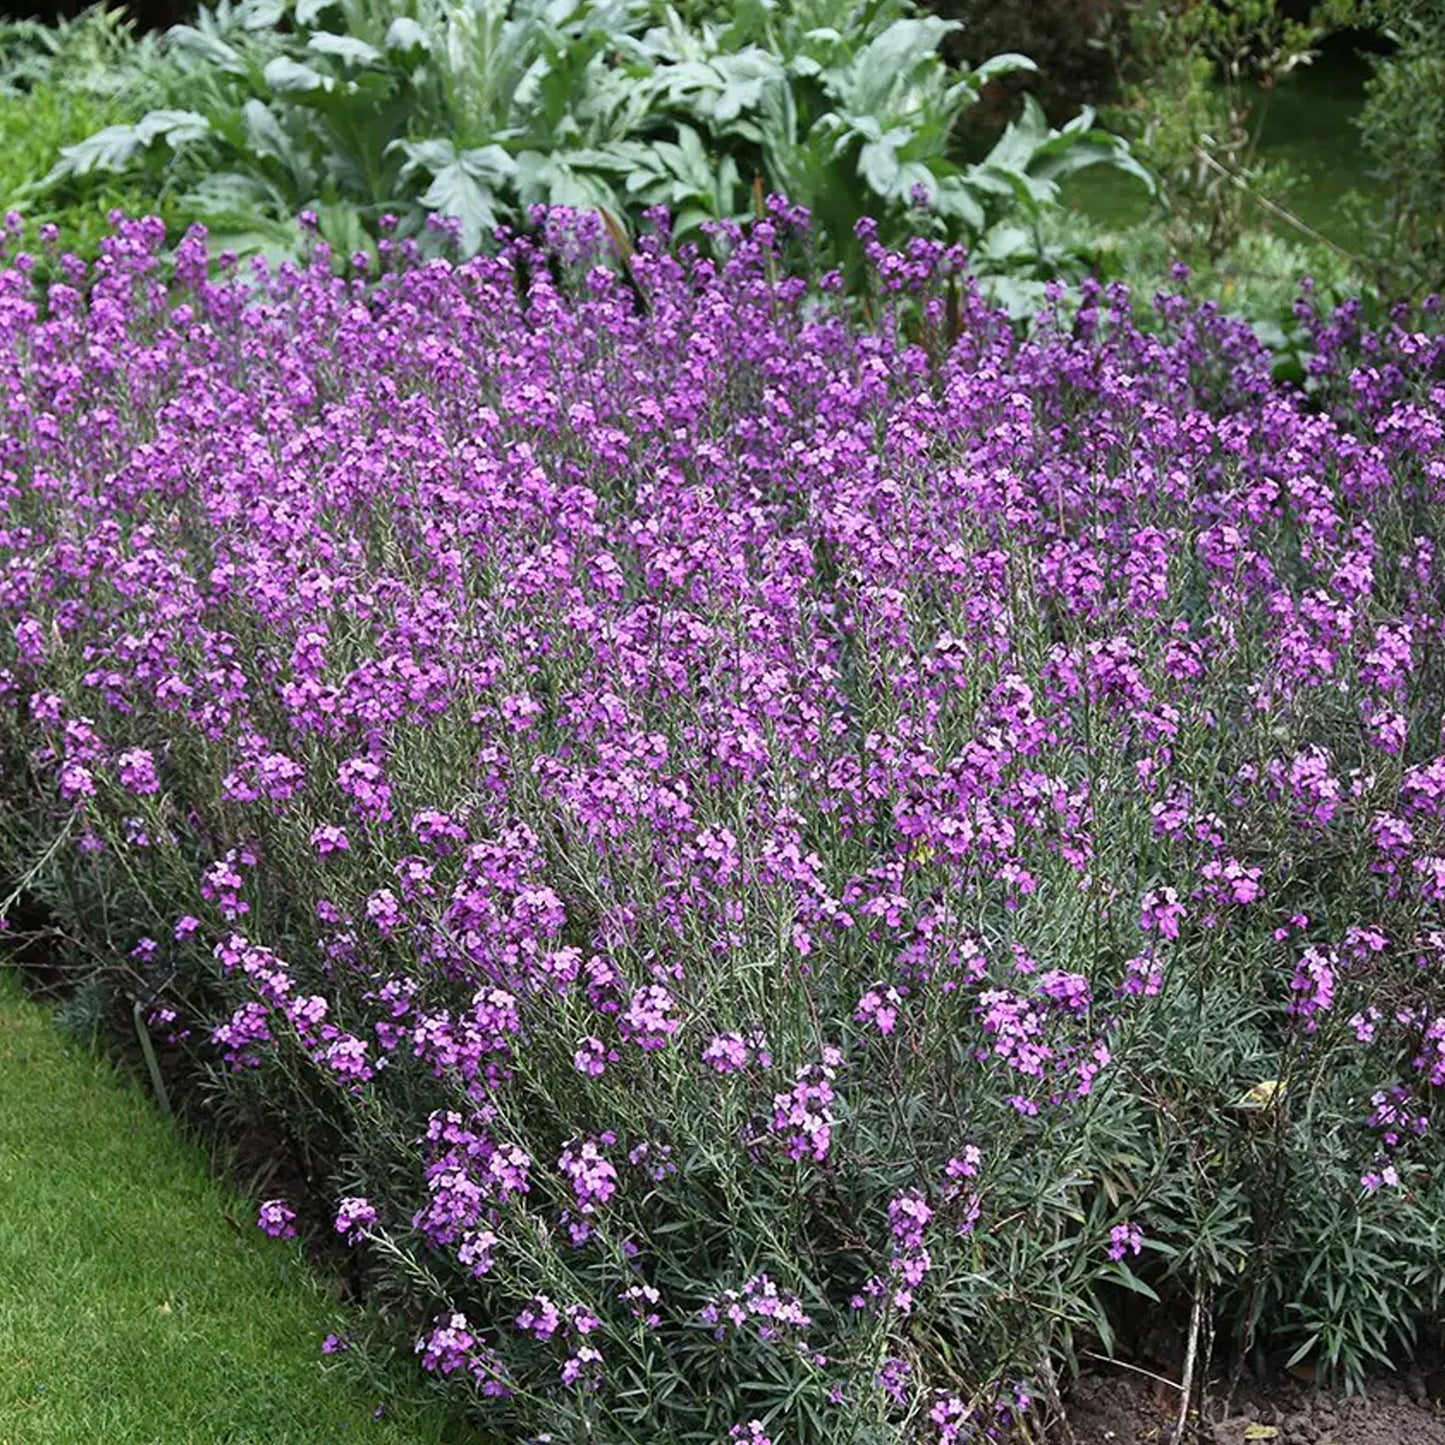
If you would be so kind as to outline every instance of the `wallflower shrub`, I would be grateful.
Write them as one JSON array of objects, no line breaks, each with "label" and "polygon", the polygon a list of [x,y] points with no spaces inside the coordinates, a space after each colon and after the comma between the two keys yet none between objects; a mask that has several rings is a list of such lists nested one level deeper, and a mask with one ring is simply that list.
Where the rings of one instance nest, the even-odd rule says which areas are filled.
[{"label": "wallflower shrub", "polygon": [[152,1049],[175,1070],[205,1068],[232,1124],[265,1127],[294,1163],[259,1222],[283,1234],[316,1219],[352,1249],[378,1321],[505,1440],[956,1442],[994,1435],[1056,1387],[1081,1348],[1136,1348],[1138,1317],[1212,1324],[1219,1366],[1258,1346],[1358,1379],[1441,1317],[1439,1092],[1445,1084],[1445,767],[1441,644],[1444,342],[1400,324],[1366,336],[1351,313],[1318,319],[1311,401],[1272,383],[1269,358],[1246,327],[1165,297],[1147,333],[1118,288],[1022,338],[958,279],[959,256],[922,241],[900,256],[869,245],[878,328],[862,333],[785,267],[807,219],[779,203],[717,262],[648,238],[621,273],[591,219],[552,214],[542,235],[455,267],[388,244],[372,279],[337,280],[322,246],[309,265],[210,274],[199,234],[162,271],[158,223],[125,222],[96,267],[38,294],[23,254],[0,272],[1,868],[49,906],[113,1003],[142,1002]]}]

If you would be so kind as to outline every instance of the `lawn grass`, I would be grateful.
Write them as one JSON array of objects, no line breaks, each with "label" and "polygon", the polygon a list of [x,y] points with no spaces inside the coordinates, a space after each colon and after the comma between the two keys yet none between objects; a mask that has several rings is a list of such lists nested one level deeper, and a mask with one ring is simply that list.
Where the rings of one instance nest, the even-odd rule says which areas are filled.
[{"label": "lawn grass", "polygon": [[338,1314],[323,1285],[307,1271],[294,1242],[269,1241],[254,1225],[254,1212],[209,1175],[202,1149],[184,1138],[141,1091],[120,1079],[104,1061],[59,1037],[46,1010],[23,998],[15,979],[0,969],[0,1445],[291,1445],[368,1440],[380,1445],[435,1445],[455,1440],[439,1423],[373,1419],[373,1402],[354,1381],[323,1371],[319,1346]]}]

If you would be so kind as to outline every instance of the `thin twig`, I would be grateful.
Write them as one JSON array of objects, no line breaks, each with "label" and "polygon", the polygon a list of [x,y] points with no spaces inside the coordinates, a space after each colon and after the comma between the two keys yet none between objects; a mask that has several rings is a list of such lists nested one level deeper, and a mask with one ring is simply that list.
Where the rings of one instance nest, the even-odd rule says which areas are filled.
[{"label": "thin twig", "polygon": [[1135,1373],[1178,1391],[1184,1389],[1182,1385],[1166,1377],[1133,1364],[1086,1350],[1080,1350],[1080,1354],[1087,1358],[1114,1366],[1120,1369]]},{"label": "thin twig", "polygon": [[1357,267],[1363,267],[1365,263],[1363,259],[1315,229],[1297,215],[1252,188],[1244,178],[1232,171],[1201,147],[1195,146],[1193,150],[1195,156],[1236,187],[1245,192],[1258,204],[1277,218],[1285,222]]}]

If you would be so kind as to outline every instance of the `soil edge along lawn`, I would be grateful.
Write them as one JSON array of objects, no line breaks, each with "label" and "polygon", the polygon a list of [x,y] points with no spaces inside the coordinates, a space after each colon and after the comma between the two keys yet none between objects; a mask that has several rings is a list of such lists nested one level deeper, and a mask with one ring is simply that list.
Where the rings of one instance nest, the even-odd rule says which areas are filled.
[{"label": "soil edge along lawn", "polygon": [[103,1060],[60,1038],[45,1010],[23,998],[15,978],[0,968],[0,1445],[319,1445],[362,1439],[381,1445],[441,1445],[439,1430],[372,1418],[373,1401],[354,1383],[323,1371],[319,1343],[337,1321],[322,1286],[308,1274],[293,1244],[268,1240],[254,1228],[246,1207],[209,1175],[201,1151],[178,1135],[140,1090],[124,1082]]}]

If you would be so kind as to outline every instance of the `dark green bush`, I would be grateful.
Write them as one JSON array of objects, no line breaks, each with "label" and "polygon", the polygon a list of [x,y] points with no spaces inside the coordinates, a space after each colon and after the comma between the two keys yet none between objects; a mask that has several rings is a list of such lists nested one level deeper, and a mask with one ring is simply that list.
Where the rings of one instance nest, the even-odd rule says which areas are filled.
[{"label": "dark green bush", "polygon": [[1024,5],[1013,0],[928,0],[926,8],[938,16],[959,23],[961,28],[945,41],[945,54],[957,64],[984,55],[1015,51],[1029,55],[1038,71],[1012,79],[1000,93],[990,97],[989,113],[1002,117],[1015,90],[1022,89],[1035,96],[1052,122],[1060,123],[1075,114],[1082,105],[1102,105],[1116,98],[1118,79],[1117,53],[1125,35],[1126,0],[1032,0]]},{"label": "dark green bush", "polygon": [[1395,43],[1393,52],[1376,58],[1361,122],[1362,136],[1387,198],[1373,238],[1383,286],[1390,291],[1438,290],[1445,286],[1445,4],[1440,0],[1380,0],[1366,11]]}]

